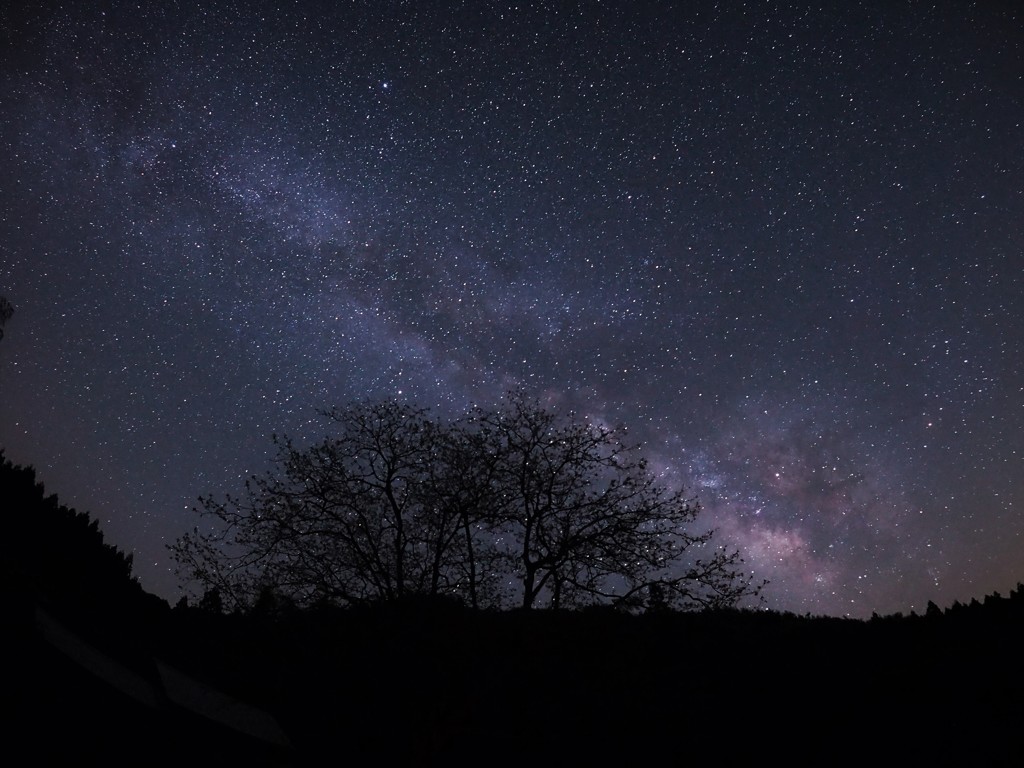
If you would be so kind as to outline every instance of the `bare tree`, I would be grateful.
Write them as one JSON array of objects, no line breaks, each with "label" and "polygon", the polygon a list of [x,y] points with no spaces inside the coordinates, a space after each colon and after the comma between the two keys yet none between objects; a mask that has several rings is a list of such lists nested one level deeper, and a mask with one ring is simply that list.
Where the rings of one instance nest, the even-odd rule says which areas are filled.
[{"label": "bare tree", "polygon": [[323,601],[345,604],[392,599],[439,588],[440,580],[433,571],[440,558],[429,550],[440,534],[431,534],[433,508],[426,503],[430,495],[422,484],[436,455],[440,431],[423,410],[388,402],[332,410],[326,414],[338,430],[335,436],[301,450],[288,438],[275,438],[278,450],[272,470],[250,479],[243,497],[201,498],[198,512],[215,523],[212,532],[194,531],[171,546],[182,576],[217,589],[235,606],[251,605],[268,587],[299,605]]},{"label": "bare tree", "polygon": [[242,497],[201,497],[198,512],[214,524],[207,532],[194,531],[171,545],[181,575],[219,593],[227,607],[251,607],[265,594],[301,606],[323,601],[345,605],[399,599],[411,595],[455,595],[474,607],[577,607],[594,603],[613,603],[633,609],[656,606],[684,608],[729,606],[758,592],[736,552],[712,545],[713,530],[694,531],[700,506],[657,482],[636,450],[622,442],[622,432],[564,418],[514,393],[498,409],[479,410],[452,424],[435,421],[423,410],[391,402],[365,403],[326,412],[337,434],[308,448],[298,448],[287,438],[275,438],[278,453],[271,471],[251,478]]},{"label": "bare tree", "polygon": [[562,417],[517,393],[511,394],[504,409],[478,413],[477,420],[491,447],[497,467],[491,487],[491,519],[513,576],[521,586],[521,607],[530,608],[542,603],[558,608],[610,602],[635,608],[653,602],[683,608],[731,606],[760,590],[743,571],[739,553],[713,545],[714,530],[692,531],[700,511],[698,504],[658,483],[635,448],[622,443],[622,432]]}]

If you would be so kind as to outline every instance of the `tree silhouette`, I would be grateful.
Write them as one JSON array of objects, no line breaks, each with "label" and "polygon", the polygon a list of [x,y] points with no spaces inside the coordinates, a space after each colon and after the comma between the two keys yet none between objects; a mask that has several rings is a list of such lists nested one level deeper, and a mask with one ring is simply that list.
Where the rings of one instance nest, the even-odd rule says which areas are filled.
[{"label": "tree silhouette", "polygon": [[327,602],[350,604],[399,599],[409,594],[436,593],[449,585],[441,575],[449,560],[444,551],[455,542],[459,517],[442,515],[453,508],[439,503],[430,484],[442,459],[441,429],[421,410],[391,402],[357,404],[325,413],[338,429],[336,435],[306,449],[297,448],[289,438],[274,438],[278,449],[273,470],[249,480],[243,498],[200,498],[201,513],[220,524],[214,532],[189,534],[171,546],[181,573],[208,588],[216,587],[229,607],[250,607],[268,588],[299,605]]},{"label": "tree silhouette", "polygon": [[635,608],[647,602],[679,608],[731,606],[760,589],[741,570],[739,553],[712,546],[713,531],[689,532],[701,509],[698,504],[659,484],[636,449],[622,441],[622,432],[558,416],[520,393],[512,394],[503,410],[478,413],[477,420],[498,466],[491,488],[492,520],[511,572],[521,586],[521,608],[531,608],[543,600],[554,609],[609,601]]},{"label": "tree silhouette", "polygon": [[213,524],[205,533],[196,529],[171,546],[181,576],[220,594],[228,608],[250,608],[269,593],[299,606],[329,603],[345,605],[400,600],[412,596],[456,596],[474,607],[578,607],[595,603],[612,603],[635,609],[648,605],[683,608],[732,606],[761,589],[741,569],[739,553],[712,545],[713,530],[690,531],[701,509],[696,503],[658,484],[641,456],[621,441],[621,432],[563,418],[514,392],[499,409],[474,411],[463,419],[443,424],[423,410],[393,402],[363,403],[327,412],[336,434],[308,448],[299,448],[288,438],[274,438],[278,451],[271,470],[250,479],[241,497],[201,497],[198,513]]},{"label": "tree silhouette", "polygon": [[223,611],[223,604],[219,589],[214,586],[205,592],[198,603],[198,608],[203,611],[214,614],[221,614]]}]

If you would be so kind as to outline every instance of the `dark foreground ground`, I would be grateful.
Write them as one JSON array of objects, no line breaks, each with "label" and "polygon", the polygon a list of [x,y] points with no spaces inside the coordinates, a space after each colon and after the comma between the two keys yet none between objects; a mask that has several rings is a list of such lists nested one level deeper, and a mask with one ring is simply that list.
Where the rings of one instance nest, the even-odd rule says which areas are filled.
[{"label": "dark foreground ground", "polygon": [[9,754],[24,755],[19,764],[314,766],[438,765],[642,765],[741,764],[779,759],[799,765],[878,763],[965,765],[1020,764],[1024,701],[1024,619],[1017,599],[946,615],[855,621],[752,612],[629,616],[611,612],[475,614],[455,607],[425,605],[267,617],[222,616],[152,604],[134,613],[70,615],[23,595],[8,595],[5,662],[5,740]]}]

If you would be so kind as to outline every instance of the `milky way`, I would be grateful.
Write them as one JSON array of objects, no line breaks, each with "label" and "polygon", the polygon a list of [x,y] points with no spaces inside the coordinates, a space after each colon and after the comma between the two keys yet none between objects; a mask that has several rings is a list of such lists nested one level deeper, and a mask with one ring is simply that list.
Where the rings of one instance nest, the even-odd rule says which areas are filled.
[{"label": "milky way", "polygon": [[238,490],[245,476],[267,466],[272,432],[312,439],[329,428],[317,410],[363,398],[399,398],[450,416],[520,386],[553,407],[628,428],[666,483],[684,485],[702,502],[705,521],[742,550],[772,609],[865,617],[1007,591],[1024,578],[1024,41],[1024,19],[1015,4],[793,3],[487,3],[425,2],[107,4],[65,10],[13,7],[0,11],[0,291],[16,308],[0,347],[0,444],[11,461],[35,466],[50,492],[99,519],[108,541],[131,553],[143,586],[173,601],[180,588],[165,546],[195,524],[195,497]]}]

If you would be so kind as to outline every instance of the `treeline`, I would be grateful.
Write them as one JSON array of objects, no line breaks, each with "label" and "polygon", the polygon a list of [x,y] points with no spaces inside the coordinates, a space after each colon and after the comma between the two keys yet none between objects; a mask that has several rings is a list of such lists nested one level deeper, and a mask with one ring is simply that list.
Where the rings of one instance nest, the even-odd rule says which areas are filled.
[{"label": "treeline", "polygon": [[925,620],[932,622],[939,620],[950,622],[986,621],[1011,619],[1024,620],[1024,583],[1018,582],[1015,588],[1011,589],[1006,597],[997,590],[980,599],[972,598],[966,603],[956,600],[944,609],[939,607],[934,601],[929,601],[923,614],[912,611],[905,615],[901,612],[881,616],[874,612],[871,618],[871,622],[897,622]]},{"label": "treeline", "polygon": [[[3,500],[5,534],[0,540],[0,566],[5,590],[81,613],[101,605],[118,606],[146,604],[152,609],[164,600],[145,592],[132,572],[133,556],[107,542],[96,518],[62,504],[55,494],[48,494],[34,467],[15,465],[0,448],[0,496]],[[1024,619],[1024,582],[1020,582],[1005,595],[997,591],[965,602],[955,601],[944,609],[931,600],[923,613],[872,614],[869,624],[903,624],[930,621],[966,622],[975,620]],[[175,608],[217,614],[232,612],[271,619],[297,615],[301,606],[292,601],[275,599],[273,591],[263,590],[251,604],[231,606],[223,602],[215,588],[194,601],[182,596]],[[465,602],[411,592],[394,604],[396,610],[451,610]],[[755,610],[723,611],[726,606],[718,606],[709,615],[771,615],[788,622],[852,622],[856,620],[770,611],[760,607]],[[593,615],[612,615],[597,604],[589,606]],[[311,606],[313,615],[330,605],[321,602]],[[659,613],[666,608],[657,604],[647,608]]]},{"label": "treeline", "polygon": [[[1018,650],[1024,638],[1024,586],[965,604],[866,621],[733,608],[683,612],[652,604],[635,613],[602,603],[573,610],[475,611],[460,601],[424,595],[340,607],[323,602],[308,606],[267,600],[230,611],[212,601],[154,609],[131,574],[131,558],[105,542],[96,522],[47,495],[33,470],[0,462],[0,487],[10,534],[3,543],[6,604],[60,606],[94,629],[89,638],[111,659],[153,679],[157,658],[222,693],[274,716],[291,743],[285,754],[269,752],[264,743],[167,707],[154,709],[120,693],[89,671],[76,672],[69,656],[41,646],[31,615],[9,625],[6,637],[20,639],[8,653],[16,672],[9,690],[24,735],[46,727],[63,737],[32,748],[92,756],[104,764],[175,764],[320,765],[329,760],[360,764],[447,765],[520,764],[541,754],[601,765],[673,754],[680,763],[699,755],[723,759],[753,759],[771,755],[821,762],[840,744],[845,756],[871,757],[883,743],[887,754],[922,759],[998,762],[1001,734],[1015,733],[1023,662]],[[910,714],[928,726],[915,731]],[[28,739],[12,732],[8,744]]]}]

